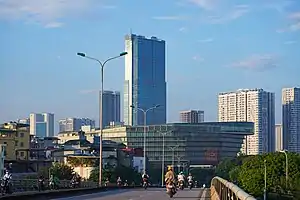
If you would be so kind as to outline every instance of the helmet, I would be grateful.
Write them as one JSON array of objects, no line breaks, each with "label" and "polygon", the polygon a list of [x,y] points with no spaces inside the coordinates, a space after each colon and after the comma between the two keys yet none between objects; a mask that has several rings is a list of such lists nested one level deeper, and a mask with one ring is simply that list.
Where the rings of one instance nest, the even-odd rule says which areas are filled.
[{"label": "helmet", "polygon": [[168,166],[168,171],[171,170],[173,170],[172,166]]}]

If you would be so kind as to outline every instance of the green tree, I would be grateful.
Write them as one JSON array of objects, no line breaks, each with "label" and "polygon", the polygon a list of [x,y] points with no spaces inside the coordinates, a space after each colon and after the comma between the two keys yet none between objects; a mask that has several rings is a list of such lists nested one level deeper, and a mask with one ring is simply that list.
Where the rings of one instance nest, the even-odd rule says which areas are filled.
[{"label": "green tree", "polygon": [[70,180],[73,176],[74,172],[73,168],[65,164],[61,163],[53,163],[52,167],[50,169],[50,174],[55,176],[56,177],[61,180]]},{"label": "green tree", "polygon": [[263,195],[264,183],[264,173],[265,165],[264,160],[266,160],[267,178],[267,191],[275,191],[279,188],[283,188],[285,190],[296,190],[300,183],[296,181],[300,179],[300,155],[293,153],[288,153],[288,159],[289,165],[288,172],[289,170],[288,188],[286,188],[285,183],[285,155],[282,153],[268,153],[268,154],[253,156],[245,161],[241,166],[238,171],[238,182],[240,187],[254,196],[258,197]]},{"label": "green tree", "polygon": [[230,180],[229,172],[236,167],[237,167],[237,164],[234,159],[231,159],[227,158],[220,162],[216,168],[216,172],[215,170],[217,176],[221,177],[227,180]]}]

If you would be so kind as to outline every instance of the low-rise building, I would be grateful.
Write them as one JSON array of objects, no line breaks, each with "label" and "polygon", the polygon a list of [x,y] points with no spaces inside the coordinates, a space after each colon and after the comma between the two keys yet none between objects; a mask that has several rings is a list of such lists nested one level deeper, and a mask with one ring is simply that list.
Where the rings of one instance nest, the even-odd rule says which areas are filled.
[{"label": "low-rise building", "polygon": [[24,160],[28,159],[28,152],[30,140],[29,124],[21,124],[14,122],[9,122],[11,123],[6,123],[1,126],[0,129],[0,144],[5,144],[6,146],[6,160]]}]

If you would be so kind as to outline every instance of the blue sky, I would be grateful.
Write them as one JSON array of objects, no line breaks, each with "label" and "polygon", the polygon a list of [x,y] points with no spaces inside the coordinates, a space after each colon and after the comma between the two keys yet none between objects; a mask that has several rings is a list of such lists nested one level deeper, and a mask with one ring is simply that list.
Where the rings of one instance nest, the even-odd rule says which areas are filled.
[{"label": "blue sky", "polygon": [[[0,0],[0,88],[1,92],[0,105],[0,122],[27,117],[30,112],[54,112],[56,119],[67,117],[89,117],[98,120],[98,97],[96,92],[100,87],[100,69],[96,63],[76,56],[76,52],[81,51],[103,60],[108,57],[116,55],[124,50],[124,35],[130,32],[147,36],[155,36],[167,41],[168,121],[178,121],[178,111],[189,109],[201,109],[205,111],[205,118],[210,121],[215,121],[217,117],[217,93],[244,88],[263,88],[276,94],[276,121],[280,122],[281,88],[300,86],[300,1],[266,0],[155,0],[148,1],[134,0],[50,0]],[[109,63],[105,70],[105,89],[123,91],[124,73],[124,58]]]}]

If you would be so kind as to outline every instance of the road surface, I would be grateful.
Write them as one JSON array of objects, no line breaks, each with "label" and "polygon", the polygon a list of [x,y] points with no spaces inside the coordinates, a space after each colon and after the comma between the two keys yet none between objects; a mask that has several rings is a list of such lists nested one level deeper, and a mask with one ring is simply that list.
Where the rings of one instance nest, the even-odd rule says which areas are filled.
[{"label": "road surface", "polygon": [[[169,200],[170,198],[166,193],[165,189],[157,188],[148,188],[147,190],[141,189],[122,190],[118,190],[103,192],[84,195],[78,196],[69,197],[53,199],[51,200]],[[177,192],[177,194],[173,197],[174,199],[183,200],[208,200],[210,199],[209,195],[210,195],[209,189],[195,189],[197,188],[190,190],[186,189],[182,191],[181,190]]]}]

